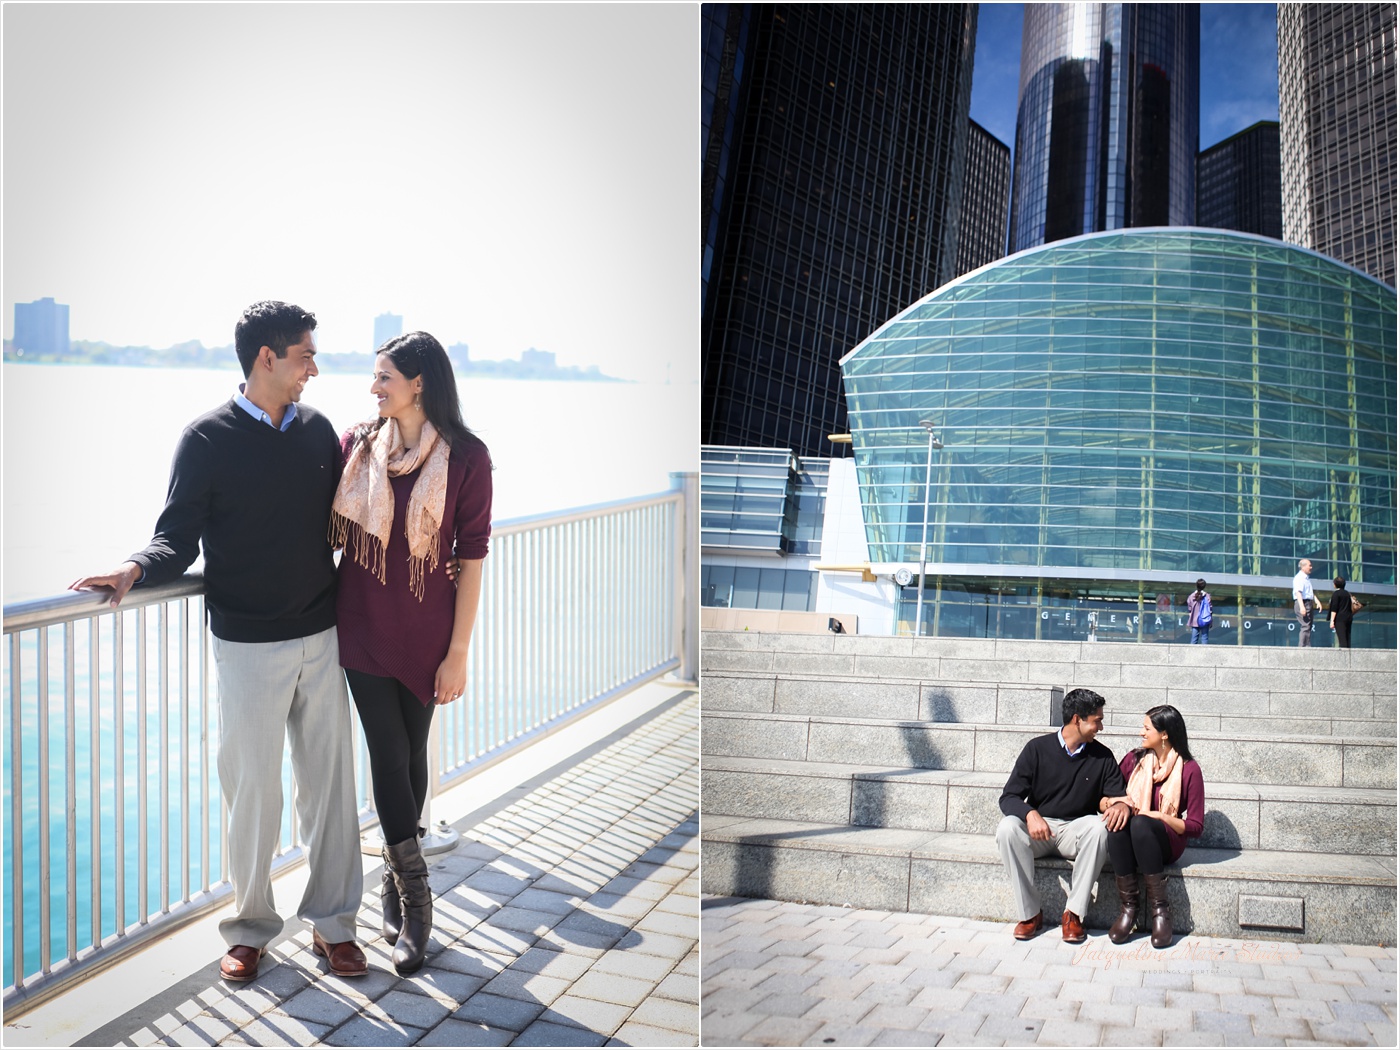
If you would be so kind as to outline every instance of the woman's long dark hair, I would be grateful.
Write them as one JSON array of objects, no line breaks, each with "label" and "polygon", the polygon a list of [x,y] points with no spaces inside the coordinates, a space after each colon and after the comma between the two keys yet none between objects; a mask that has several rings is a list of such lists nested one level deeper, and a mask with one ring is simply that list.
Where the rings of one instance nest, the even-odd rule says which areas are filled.
[{"label": "woman's long dark hair", "polygon": [[[1181,713],[1172,705],[1161,705],[1150,709],[1146,713],[1154,728],[1168,738],[1170,744],[1178,753],[1183,761],[1192,760],[1185,723]],[[1135,750],[1139,760],[1148,748],[1139,748]]]},{"label": "woman's long dark hair", "polygon": [[[407,379],[423,376],[423,387],[420,398],[427,419],[451,446],[473,435],[463,421],[454,373],[449,358],[440,343],[427,332],[412,332],[387,340],[375,353],[387,356],[399,372]],[[359,424],[354,431],[355,445],[369,442],[386,421],[382,417]]]}]

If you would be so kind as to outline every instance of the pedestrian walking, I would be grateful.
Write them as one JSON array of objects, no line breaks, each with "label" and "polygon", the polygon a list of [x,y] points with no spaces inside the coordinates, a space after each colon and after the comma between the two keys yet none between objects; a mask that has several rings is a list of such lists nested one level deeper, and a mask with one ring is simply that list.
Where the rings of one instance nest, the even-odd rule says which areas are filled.
[{"label": "pedestrian walking", "polygon": [[1314,608],[1321,610],[1320,602],[1316,599],[1310,579],[1313,566],[1309,559],[1303,558],[1298,563],[1299,571],[1294,578],[1292,588],[1295,615],[1299,625],[1299,647],[1311,647],[1311,638]]},{"label": "pedestrian walking", "polygon": [[1213,601],[1206,587],[1206,581],[1198,578],[1195,591],[1187,598],[1188,616],[1188,625],[1191,630],[1190,644],[1208,644],[1209,631],[1213,621]]},{"label": "pedestrian walking", "polygon": [[1343,577],[1338,576],[1333,579],[1334,589],[1329,605],[1329,623],[1336,635],[1338,646],[1342,648],[1351,648],[1350,628],[1354,614],[1360,603],[1345,589],[1346,581]]}]

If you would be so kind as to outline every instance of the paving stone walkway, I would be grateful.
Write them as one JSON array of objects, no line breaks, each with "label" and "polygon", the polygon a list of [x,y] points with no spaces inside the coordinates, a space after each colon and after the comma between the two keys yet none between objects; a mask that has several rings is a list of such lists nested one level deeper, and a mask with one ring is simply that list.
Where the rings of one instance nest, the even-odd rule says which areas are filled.
[{"label": "paving stone walkway", "polygon": [[1064,944],[1057,925],[1029,942],[1016,942],[1007,923],[747,899],[703,897],[702,1034],[706,1046],[1182,1046],[1396,1046],[1396,948],[1184,937],[1158,952],[1142,937],[1115,947],[1097,930],[1081,945]]},{"label": "paving stone walkway", "polygon": [[464,839],[455,851],[430,860],[435,916],[432,953],[418,975],[400,979],[392,968],[389,945],[379,936],[378,869],[368,879],[360,933],[372,971],[365,978],[337,979],[311,951],[309,930],[274,945],[257,980],[238,987],[218,979],[215,961],[161,999],[158,1018],[148,1003],[83,1039],[86,1045],[357,1046],[696,1046],[698,1041],[698,696],[692,691],[582,761],[522,793],[513,802],[477,823],[471,816],[456,825]]}]

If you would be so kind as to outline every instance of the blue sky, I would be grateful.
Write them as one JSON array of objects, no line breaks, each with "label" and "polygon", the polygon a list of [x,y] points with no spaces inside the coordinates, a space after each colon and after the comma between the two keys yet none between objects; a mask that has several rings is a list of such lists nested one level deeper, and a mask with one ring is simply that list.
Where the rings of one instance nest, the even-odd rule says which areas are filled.
[{"label": "blue sky", "polygon": [[[1278,120],[1278,102],[1275,5],[1270,3],[1218,4],[1201,4],[1200,149],[1205,149],[1260,120]],[[1014,146],[1017,94],[1019,83],[1022,4],[981,3],[979,8],[971,116],[1009,146]]]}]

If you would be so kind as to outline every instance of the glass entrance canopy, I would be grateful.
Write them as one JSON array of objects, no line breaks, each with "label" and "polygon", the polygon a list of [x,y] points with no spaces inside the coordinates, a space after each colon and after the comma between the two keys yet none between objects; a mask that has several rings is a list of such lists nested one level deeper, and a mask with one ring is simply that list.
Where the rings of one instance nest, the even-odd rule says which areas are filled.
[{"label": "glass entrance canopy", "polygon": [[1311,557],[1324,596],[1335,574],[1355,583],[1353,590],[1394,597],[1396,564],[1396,291],[1359,271],[1300,247],[1248,234],[1189,228],[1152,228],[1096,233],[1039,246],[995,262],[938,289],[889,321],[841,360],[862,506],[874,571],[918,566],[925,542],[930,574],[1151,583],[1204,576],[1213,584],[1287,589],[1301,557]]}]

